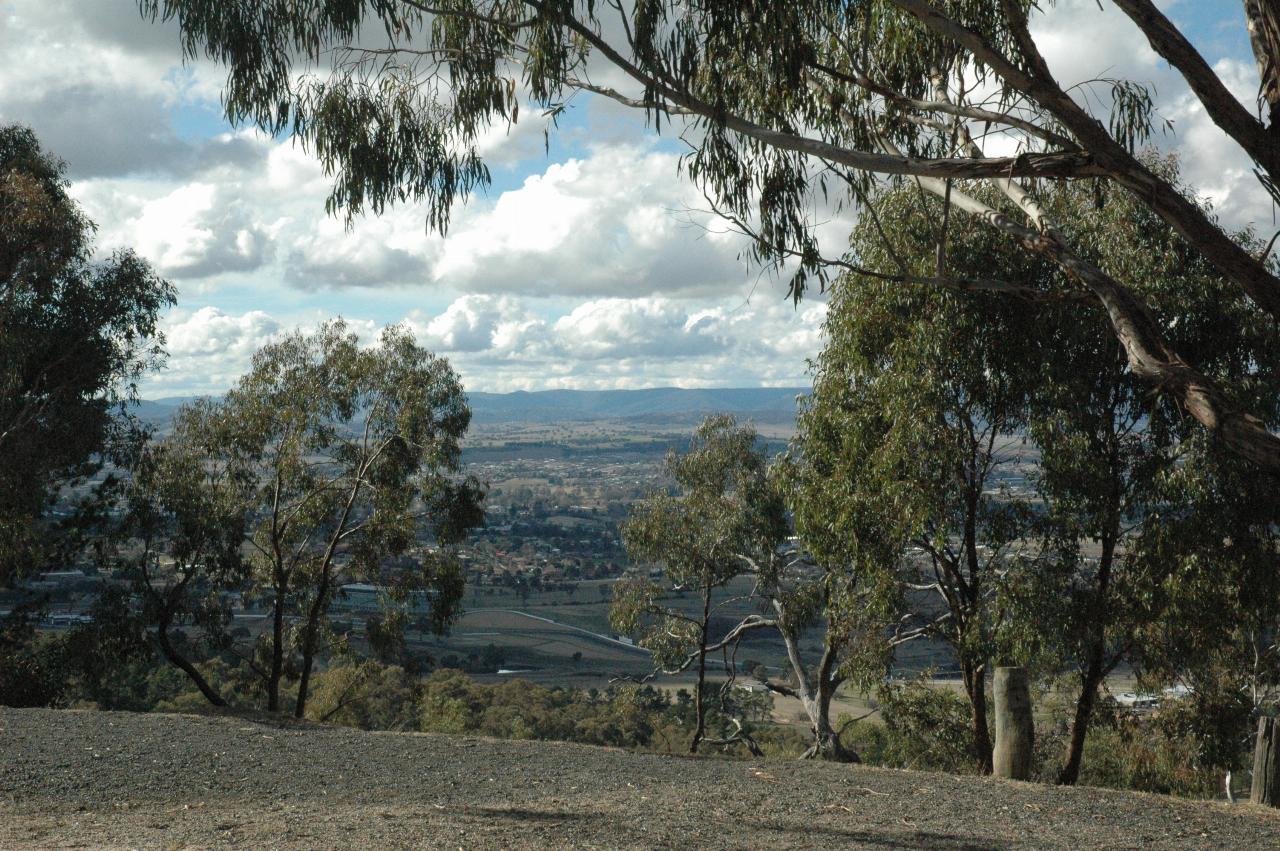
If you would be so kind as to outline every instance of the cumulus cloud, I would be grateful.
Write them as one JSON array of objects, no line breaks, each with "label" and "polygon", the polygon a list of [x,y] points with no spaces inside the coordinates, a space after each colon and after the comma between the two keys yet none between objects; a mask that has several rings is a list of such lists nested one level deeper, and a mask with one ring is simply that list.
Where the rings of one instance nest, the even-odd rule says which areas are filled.
[{"label": "cumulus cloud", "polygon": [[[1218,215],[1227,227],[1237,228],[1271,221],[1271,202],[1253,174],[1251,160],[1212,121],[1181,76],[1153,51],[1146,39],[1128,17],[1111,5],[1101,6],[1092,0],[1061,0],[1033,19],[1033,32],[1055,77],[1066,87],[1074,87],[1075,97],[1105,122],[1111,101],[1107,83],[1089,83],[1101,79],[1128,79],[1147,85],[1153,93],[1158,121],[1168,120],[1173,127],[1158,126],[1150,144],[1179,155],[1183,180],[1212,202]],[[1251,112],[1258,85],[1256,67],[1240,58],[1206,55],[1227,87]],[[1166,11],[1177,23],[1184,4],[1171,3]],[[1240,20],[1231,25],[1245,26],[1238,6],[1231,14],[1240,14]]]},{"label": "cumulus cloud", "polygon": [[[589,300],[560,317],[542,317],[524,300],[515,297],[467,294],[459,297],[437,313],[412,312],[401,320],[422,345],[450,358],[469,389],[489,391],[553,388],[602,389],[668,385],[694,387],[803,384],[806,380],[806,359],[820,351],[825,304],[816,300],[797,307],[780,300],[749,302],[726,300],[712,307],[695,307],[683,300],[656,297]],[[254,351],[296,327],[312,330],[320,320],[286,321],[258,310],[232,315],[212,306],[174,314],[163,325],[171,355],[169,370],[149,380],[143,391],[152,397],[221,391],[247,369]],[[348,325],[366,345],[374,344],[383,325],[365,317],[346,318]]]},{"label": "cumulus cloud", "polygon": [[[658,386],[708,387],[803,384],[807,379],[807,360],[821,350],[825,303],[815,300],[795,308],[788,300],[772,299],[747,302],[735,298],[717,299],[711,307],[665,297],[642,297],[632,299],[610,298],[587,300],[562,316],[548,320],[538,319],[522,299],[502,299],[500,313],[490,321],[490,327],[513,329],[512,334],[493,333],[490,347],[461,350],[435,346],[455,363],[469,389],[497,391],[549,388],[601,389]],[[454,313],[457,302],[440,315]]]},{"label": "cumulus cloud", "polygon": [[238,315],[230,315],[215,307],[207,306],[194,311],[176,310],[170,313],[160,325],[169,355],[168,368],[147,378],[145,392],[154,398],[175,395],[218,393],[227,389],[248,369],[254,351],[278,338],[283,325],[263,311],[251,311]]},{"label": "cumulus cloud", "polygon": [[466,295],[453,301],[444,311],[433,317],[415,311],[405,320],[421,344],[442,352],[510,352],[525,351],[538,344],[538,338],[545,332],[545,322],[533,314],[518,300],[506,296]]},{"label": "cumulus cloud", "polygon": [[[166,318],[171,368],[148,387],[151,395],[224,390],[247,367],[252,351],[299,323],[312,328],[322,315],[346,314],[362,340],[372,341],[387,321],[402,318],[424,344],[451,357],[473,389],[502,390],[553,387],[717,386],[802,383],[806,359],[819,352],[824,305],[817,299],[792,307],[777,282],[762,283],[752,297],[755,273],[738,260],[744,242],[703,211],[705,201],[677,172],[677,157],[644,130],[642,115],[597,97],[578,100],[548,163],[541,150],[546,119],[525,107],[518,125],[490,127],[479,146],[499,177],[498,190],[456,207],[448,236],[427,234],[423,209],[407,204],[347,225],[323,212],[332,181],[314,158],[289,141],[214,126],[224,71],[202,60],[183,65],[175,26],[142,22],[134,0],[0,0],[0,121],[31,123],[49,150],[69,160],[76,195],[99,226],[100,248],[134,247],[179,285],[183,309]],[[1245,158],[1215,127],[1175,72],[1159,59],[1125,16],[1092,0],[1060,0],[1032,19],[1053,71],[1066,86],[1107,75],[1152,83],[1161,115],[1173,121],[1174,133],[1154,140],[1182,157],[1185,178],[1211,199],[1227,224],[1269,223],[1270,207]],[[1248,55],[1225,56],[1205,53],[1238,98],[1251,109],[1257,78]],[[839,254],[853,221],[833,214],[821,230],[825,254]],[[610,66],[591,66],[600,83],[630,88]],[[434,309],[411,309],[431,297]],[[1187,3],[1166,5],[1174,17]]]},{"label": "cumulus cloud", "polygon": [[198,156],[201,140],[182,138],[171,117],[173,108],[217,108],[223,73],[206,61],[181,65],[178,34],[173,24],[147,24],[140,18],[135,0],[96,0],[88,5],[67,0],[9,0],[0,7],[0,120],[33,125],[48,148],[67,160],[72,176],[91,177],[137,173],[179,174]]},{"label": "cumulus cloud", "polygon": [[489,209],[470,210],[449,234],[432,269],[433,281],[470,292],[600,296],[642,292],[696,296],[718,295],[740,286],[747,273],[737,256],[742,244],[738,239],[710,229],[711,217],[696,211],[706,204],[686,182],[676,179],[677,157],[635,143],[595,147],[589,156],[551,165],[542,173],[529,176],[520,188],[502,193]]}]

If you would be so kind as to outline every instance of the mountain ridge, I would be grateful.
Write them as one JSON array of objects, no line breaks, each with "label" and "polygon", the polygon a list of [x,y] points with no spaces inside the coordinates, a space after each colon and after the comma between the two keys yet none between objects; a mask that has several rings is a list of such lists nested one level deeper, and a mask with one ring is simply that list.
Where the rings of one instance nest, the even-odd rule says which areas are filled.
[{"label": "mountain ridge", "polygon": [[[627,419],[685,422],[711,413],[722,412],[767,421],[790,420],[796,415],[797,397],[810,391],[805,387],[766,387],[708,388],[655,387],[635,389],[584,390],[559,389],[502,393],[471,391],[466,394],[472,408],[474,425],[486,425],[506,423],[575,422]],[[167,421],[180,405],[200,397],[195,395],[141,399],[135,413],[144,420]]]}]

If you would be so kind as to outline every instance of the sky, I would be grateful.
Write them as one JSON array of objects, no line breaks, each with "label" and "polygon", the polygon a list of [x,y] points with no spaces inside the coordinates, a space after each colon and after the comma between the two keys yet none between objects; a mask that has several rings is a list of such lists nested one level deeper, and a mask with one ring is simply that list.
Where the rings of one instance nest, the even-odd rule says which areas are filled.
[{"label": "sky", "polygon": [[[482,147],[495,179],[489,190],[454,210],[447,236],[427,232],[423,210],[408,204],[346,226],[323,211],[330,182],[317,162],[293,142],[226,124],[219,104],[224,71],[208,62],[182,63],[176,27],[145,22],[134,0],[0,0],[0,124],[21,123],[33,127],[46,149],[67,161],[73,194],[98,226],[98,252],[132,247],[178,288],[178,305],[163,317],[169,365],[141,385],[148,398],[221,392],[236,382],[257,347],[340,314],[367,341],[389,323],[406,323],[421,343],[450,359],[469,390],[494,391],[578,388],[799,386],[807,383],[807,360],[820,352],[825,304],[817,294],[793,306],[783,282],[742,260],[743,241],[705,211],[706,203],[677,173],[680,143],[647,130],[640,116],[591,95],[577,98],[544,149],[544,118],[530,108],[514,128],[495,128]],[[1105,0],[1059,0],[1033,20],[1033,29],[1058,80],[1068,85],[1102,77],[1127,77],[1154,85],[1160,115],[1173,124],[1157,143],[1182,155],[1185,178],[1213,203],[1225,224],[1275,230],[1273,212],[1244,158],[1211,123],[1175,72],[1156,57],[1137,30]],[[1173,0],[1158,3],[1187,33],[1241,101],[1254,110],[1257,81],[1239,0]],[[820,229],[825,254],[839,254],[853,221],[833,214]]]}]

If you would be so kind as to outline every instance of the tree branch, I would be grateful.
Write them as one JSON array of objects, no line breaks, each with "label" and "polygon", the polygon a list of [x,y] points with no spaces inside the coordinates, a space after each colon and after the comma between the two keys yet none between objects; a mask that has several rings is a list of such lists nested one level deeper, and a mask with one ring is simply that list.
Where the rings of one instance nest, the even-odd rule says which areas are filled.
[{"label": "tree branch", "polygon": [[[1280,281],[1258,260],[1241,247],[1171,185],[1154,174],[1118,142],[1099,121],[1084,110],[1056,83],[1027,29],[1025,18],[1012,3],[1003,2],[1010,27],[1032,71],[1023,71],[979,34],[950,18],[926,0],[890,0],[901,9],[917,18],[925,27],[967,49],[976,60],[986,65],[1014,88],[1038,102],[1060,121],[1080,142],[1104,174],[1131,191],[1204,255],[1220,272],[1240,286],[1254,302],[1273,317],[1280,318]],[[1025,176],[1009,171],[1004,177]],[[919,175],[923,177],[944,177],[952,175]]]},{"label": "tree branch", "polygon": [[1215,124],[1230,136],[1274,179],[1280,179],[1280,141],[1273,127],[1271,132],[1238,101],[1191,43],[1163,13],[1149,0],[1112,0],[1115,4],[1134,22],[1147,38],[1153,50],[1180,72]]}]

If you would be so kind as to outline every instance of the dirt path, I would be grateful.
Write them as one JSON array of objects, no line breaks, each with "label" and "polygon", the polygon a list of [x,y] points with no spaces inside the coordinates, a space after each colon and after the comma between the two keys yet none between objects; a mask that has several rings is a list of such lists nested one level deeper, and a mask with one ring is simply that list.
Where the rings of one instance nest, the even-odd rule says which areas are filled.
[{"label": "dirt path", "polygon": [[337,728],[276,726],[236,718],[0,709],[0,848],[393,848],[937,848],[1280,848],[1280,815],[1266,810],[1099,790],[1067,789],[931,774],[812,764],[671,758],[557,743],[510,742],[442,736],[369,733]]}]

